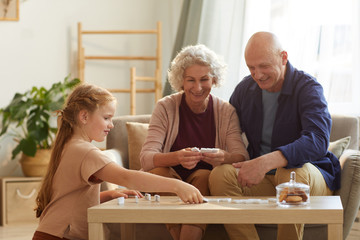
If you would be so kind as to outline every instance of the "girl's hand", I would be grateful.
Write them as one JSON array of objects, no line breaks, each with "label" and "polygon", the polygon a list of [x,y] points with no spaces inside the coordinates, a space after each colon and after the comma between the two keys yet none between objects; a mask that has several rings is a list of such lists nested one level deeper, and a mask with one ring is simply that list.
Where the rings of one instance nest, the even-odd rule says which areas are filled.
[{"label": "girl's hand", "polygon": [[206,162],[214,167],[223,164],[225,160],[225,151],[220,149],[218,153],[202,153],[202,159],[205,163]]},{"label": "girl's hand", "polygon": [[139,196],[137,197],[142,198],[143,196],[139,191],[135,190],[131,190],[123,188],[119,188],[114,190],[109,190],[111,191],[111,195],[112,199],[118,198],[121,197],[127,198],[130,196],[128,195],[135,196]]},{"label": "girl's hand", "polygon": [[193,152],[190,148],[185,148],[187,149],[183,149],[176,152],[178,161],[184,168],[189,169],[193,169],[201,159],[201,153],[197,152]]},{"label": "girl's hand", "polygon": [[180,198],[184,203],[196,204],[204,202],[203,201],[203,197],[198,189],[192,185],[189,184],[180,180],[176,180],[177,183],[175,188],[175,192]]}]

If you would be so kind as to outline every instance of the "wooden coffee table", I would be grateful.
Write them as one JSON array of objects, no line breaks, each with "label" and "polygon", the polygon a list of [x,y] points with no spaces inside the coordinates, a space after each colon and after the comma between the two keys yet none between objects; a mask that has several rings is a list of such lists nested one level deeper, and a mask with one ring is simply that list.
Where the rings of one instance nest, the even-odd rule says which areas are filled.
[{"label": "wooden coffee table", "polygon": [[[306,206],[298,206],[286,208],[278,206],[274,203],[253,203],[249,204],[228,202],[212,202],[200,204],[185,204],[177,197],[161,196],[160,202],[155,202],[153,196],[151,201],[140,199],[137,204],[133,198],[126,199],[124,204],[119,205],[117,200],[113,200],[88,209],[89,240],[104,240],[104,223],[126,223],[121,225],[121,239],[134,239],[134,223],[196,223],[219,224],[287,224],[291,223],[328,224],[328,239],[335,240],[343,239],[343,210],[340,198],[339,196],[314,196],[310,197],[310,204]],[[263,197],[260,199],[267,199],[270,197]],[[247,199],[245,198],[232,198],[235,199]]]}]

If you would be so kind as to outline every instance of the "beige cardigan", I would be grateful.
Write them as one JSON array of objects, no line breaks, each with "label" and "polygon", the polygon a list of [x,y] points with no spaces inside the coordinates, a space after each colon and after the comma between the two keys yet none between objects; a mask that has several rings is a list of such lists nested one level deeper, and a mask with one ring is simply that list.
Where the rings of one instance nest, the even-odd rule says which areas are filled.
[{"label": "beige cardigan", "polygon": [[[156,105],[151,117],[147,137],[140,153],[140,160],[141,166],[144,171],[148,171],[154,168],[153,157],[156,153],[165,153],[169,152],[178,134],[179,122],[179,108],[183,92],[179,92],[160,99]],[[241,131],[237,114],[234,107],[229,103],[224,101],[212,94],[216,133],[215,147],[222,149],[230,153],[240,153],[248,160],[249,156],[241,136]]]}]

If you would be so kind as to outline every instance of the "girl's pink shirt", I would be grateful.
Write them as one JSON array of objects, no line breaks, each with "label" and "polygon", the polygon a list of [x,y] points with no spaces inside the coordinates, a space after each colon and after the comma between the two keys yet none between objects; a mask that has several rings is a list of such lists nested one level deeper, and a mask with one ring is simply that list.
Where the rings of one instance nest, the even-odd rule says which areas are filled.
[{"label": "girl's pink shirt", "polygon": [[77,139],[72,139],[66,145],[63,151],[61,162],[54,176],[53,189],[53,194],[52,199],[43,212],[40,218],[40,222],[37,231],[44,232],[59,237],[63,237],[71,239],[88,239],[87,208],[100,204],[100,184],[89,181],[90,176],[113,161],[99,150],[99,149],[89,142]]}]

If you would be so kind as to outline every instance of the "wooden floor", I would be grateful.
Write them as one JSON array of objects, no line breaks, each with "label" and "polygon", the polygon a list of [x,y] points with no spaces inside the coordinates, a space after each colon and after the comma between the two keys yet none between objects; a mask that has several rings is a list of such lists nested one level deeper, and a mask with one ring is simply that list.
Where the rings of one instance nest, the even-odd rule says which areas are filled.
[{"label": "wooden floor", "polygon": [[360,238],[360,211],[359,211],[356,218],[351,230],[351,233],[350,231],[349,235],[346,240],[359,240]]},{"label": "wooden floor", "polygon": [[[31,240],[34,232],[37,226],[37,224],[24,224],[20,225],[12,225],[4,227],[0,226],[0,239],[3,240]],[[359,210],[357,217],[350,233],[347,239],[345,240],[359,240],[360,238],[360,212]]]}]

